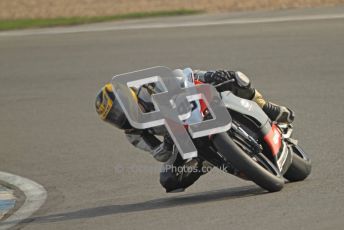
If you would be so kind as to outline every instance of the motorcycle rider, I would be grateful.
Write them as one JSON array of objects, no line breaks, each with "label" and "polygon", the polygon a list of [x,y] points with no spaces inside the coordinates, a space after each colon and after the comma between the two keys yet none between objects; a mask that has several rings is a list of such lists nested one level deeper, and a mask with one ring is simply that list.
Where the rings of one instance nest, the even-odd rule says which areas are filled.
[{"label": "motorcycle rider", "polygon": [[[157,160],[164,163],[160,175],[160,182],[167,192],[178,192],[183,191],[197,180],[202,175],[208,172],[213,167],[210,163],[197,158],[186,161],[181,158],[179,154],[175,151],[173,142],[164,127],[159,127],[152,129],[155,131],[137,130],[131,126],[115,97],[112,86],[109,82],[101,89],[96,98],[96,109],[101,119],[114,125],[118,128],[124,130],[126,136],[131,144],[140,149],[148,152]],[[291,123],[294,119],[294,112],[286,107],[277,105],[267,101],[263,97],[261,93],[251,86],[250,80],[246,75],[241,72],[237,71],[220,70],[214,71],[205,71],[197,70],[192,72],[193,78],[209,84],[217,85],[226,81],[233,80],[216,89],[220,92],[230,91],[237,96],[246,99],[254,101],[258,104],[271,120],[280,123]],[[143,93],[142,97],[148,96],[156,89],[152,86],[146,87],[139,93]],[[155,108],[151,102],[152,109],[147,102],[142,109],[147,112]],[[163,141],[161,141],[155,136],[164,136]],[[134,98],[137,98],[137,92],[132,91]],[[206,145],[201,151],[207,151]]]}]

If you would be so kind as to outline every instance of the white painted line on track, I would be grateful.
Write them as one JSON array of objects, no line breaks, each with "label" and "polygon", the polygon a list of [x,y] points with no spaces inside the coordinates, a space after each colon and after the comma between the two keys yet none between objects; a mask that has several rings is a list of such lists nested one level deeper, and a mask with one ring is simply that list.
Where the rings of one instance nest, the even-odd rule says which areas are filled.
[{"label": "white painted line on track", "polygon": [[0,36],[15,36],[38,35],[61,34],[73,33],[90,32],[112,31],[123,30],[152,29],[174,28],[187,27],[196,27],[207,26],[228,25],[248,24],[267,23],[286,22],[299,21],[325,20],[334,19],[344,19],[344,13],[339,14],[328,14],[306,15],[288,16],[270,17],[248,18],[242,18],[216,20],[216,19],[191,22],[159,23],[140,24],[126,25],[120,25],[118,22],[117,25],[109,26],[99,26],[96,24],[86,27],[74,26],[76,27],[62,28],[37,29],[14,31],[0,32]]},{"label": "white painted line on track", "polygon": [[12,174],[0,171],[0,180],[12,185],[19,189],[25,194],[26,198],[24,204],[20,208],[4,221],[0,222],[0,230],[8,229],[12,227],[31,216],[35,212],[42,206],[45,201],[47,197],[47,193],[43,186],[31,180]]}]

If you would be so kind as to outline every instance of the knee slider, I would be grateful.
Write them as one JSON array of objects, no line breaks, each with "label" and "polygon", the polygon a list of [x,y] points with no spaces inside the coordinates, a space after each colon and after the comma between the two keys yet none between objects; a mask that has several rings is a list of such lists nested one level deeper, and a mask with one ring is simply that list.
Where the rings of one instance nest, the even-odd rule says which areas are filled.
[{"label": "knee slider", "polygon": [[166,192],[169,192],[182,187],[179,182],[177,176],[170,171],[168,171],[160,173],[160,183],[166,190]]},{"label": "knee slider", "polygon": [[246,75],[239,71],[236,71],[235,74],[235,78],[237,83],[239,87],[245,88],[249,88],[251,84],[250,80]]}]

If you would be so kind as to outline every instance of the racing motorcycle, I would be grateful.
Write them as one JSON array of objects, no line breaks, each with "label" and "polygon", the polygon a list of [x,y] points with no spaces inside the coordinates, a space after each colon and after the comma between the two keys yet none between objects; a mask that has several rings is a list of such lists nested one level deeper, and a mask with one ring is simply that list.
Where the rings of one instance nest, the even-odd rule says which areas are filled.
[{"label": "racing motorcycle", "polygon": [[[298,145],[298,141],[292,137],[293,127],[291,124],[279,124],[270,120],[263,110],[253,101],[248,100],[235,96],[231,91],[224,91],[219,94],[232,120],[230,128],[228,131],[198,138],[194,138],[193,142],[198,151],[197,157],[226,172],[246,180],[250,180],[270,192],[275,192],[282,189],[286,180],[290,182],[301,181],[305,179],[311,172],[311,161],[309,157],[302,148]],[[201,99],[192,103],[193,110],[190,117],[183,122],[186,127],[190,122],[212,119],[207,106]],[[205,83],[194,79],[192,70],[188,68],[183,71],[179,76],[182,87],[190,87]],[[146,108],[151,107],[153,103],[147,102],[147,95],[143,96],[140,89],[135,90],[138,101]],[[231,80],[215,85],[215,88],[228,84]],[[150,128],[149,132],[154,133],[154,128]]]}]

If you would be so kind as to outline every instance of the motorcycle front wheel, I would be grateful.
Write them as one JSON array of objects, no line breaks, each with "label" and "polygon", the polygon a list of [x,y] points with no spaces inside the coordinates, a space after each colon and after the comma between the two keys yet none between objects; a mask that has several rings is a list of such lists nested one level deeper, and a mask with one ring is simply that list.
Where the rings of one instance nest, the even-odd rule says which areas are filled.
[{"label": "motorcycle front wheel", "polygon": [[227,133],[220,133],[212,136],[212,140],[214,145],[220,154],[235,168],[241,172],[256,184],[270,192],[275,192],[279,191],[283,188],[284,184],[284,179],[277,168],[273,164],[269,159],[262,154],[258,154],[251,156],[241,149],[232,139]]}]

